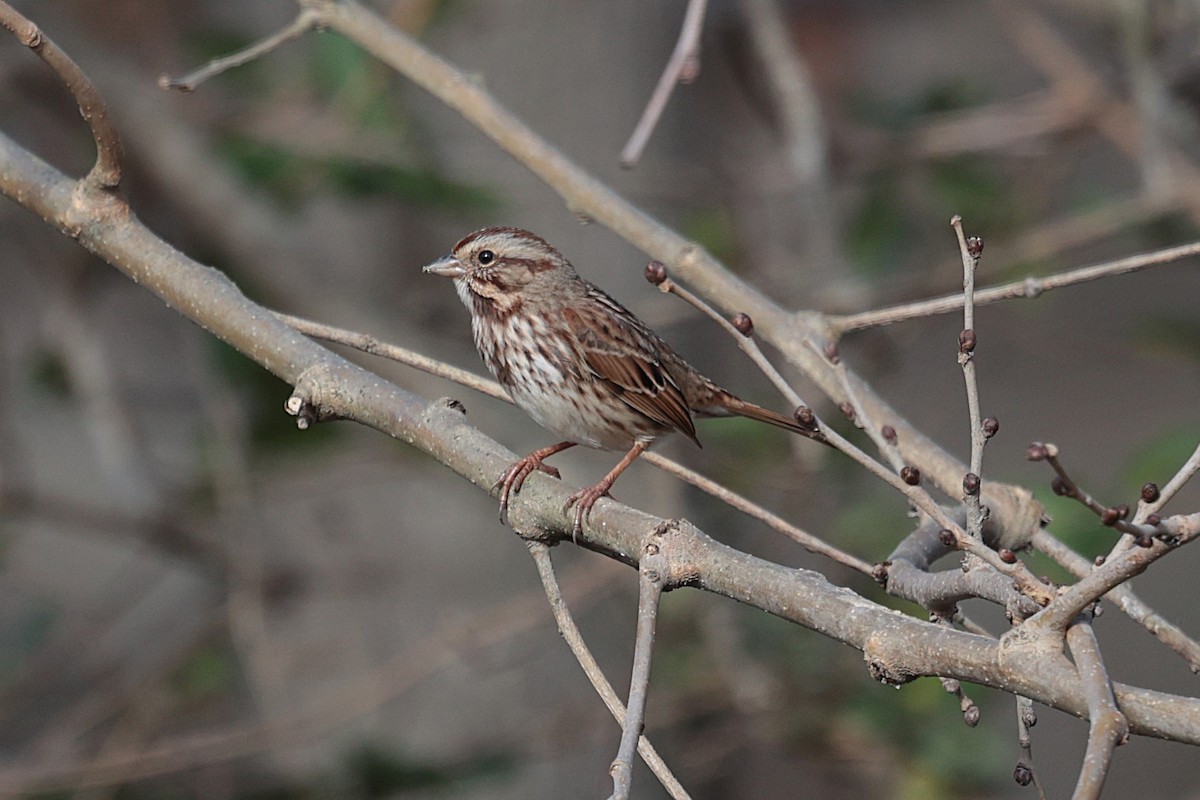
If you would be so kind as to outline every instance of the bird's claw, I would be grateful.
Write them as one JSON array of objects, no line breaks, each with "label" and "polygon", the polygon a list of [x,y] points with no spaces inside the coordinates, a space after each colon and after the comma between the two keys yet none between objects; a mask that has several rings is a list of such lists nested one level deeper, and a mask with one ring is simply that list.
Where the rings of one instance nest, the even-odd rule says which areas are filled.
[{"label": "bird's claw", "polygon": [[583,523],[590,520],[590,514],[593,506],[600,498],[610,496],[607,486],[600,484],[575,491],[570,495],[563,507],[563,514],[567,513],[574,505],[575,509],[572,527],[572,542],[576,544],[578,537],[582,532]]},{"label": "bird's claw", "polygon": [[490,493],[500,489],[500,520],[502,524],[508,525],[508,512],[510,496],[519,492],[526,478],[535,470],[544,472],[554,478],[562,480],[558,468],[543,463],[542,459],[530,455],[519,460],[510,465],[491,488]]}]

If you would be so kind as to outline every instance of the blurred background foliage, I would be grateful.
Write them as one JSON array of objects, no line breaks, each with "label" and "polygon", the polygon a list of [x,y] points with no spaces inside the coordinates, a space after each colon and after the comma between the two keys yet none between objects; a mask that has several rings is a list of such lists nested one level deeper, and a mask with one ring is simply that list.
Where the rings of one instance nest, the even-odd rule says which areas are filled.
[{"label": "blurred background foliage", "polygon": [[[0,583],[0,783],[43,798],[544,798],[603,793],[617,732],[557,637],[522,547],[495,522],[494,502],[398,444],[340,423],[299,433],[280,407],[290,390],[10,203],[0,205]],[[1194,240],[1200,223],[1195,106],[1198,11],[1186,2],[879,3],[807,0],[777,4],[819,104],[806,110],[825,137],[793,142],[753,43],[754,3],[713,3],[704,29],[701,76],[674,96],[639,166],[621,171],[616,159],[673,45],[685,4],[388,0],[373,7],[473,76],[574,160],[793,307],[849,312],[955,291],[961,278],[948,218],[957,212],[987,243],[980,282],[992,284]],[[16,3],[74,56],[109,99],[126,140],[131,203],[169,242],[227,273],[264,305],[376,335],[478,371],[465,313],[449,288],[418,271],[476,226],[511,223],[537,230],[721,382],[770,405],[770,389],[711,324],[641,282],[642,255],[597,226],[581,226],[556,196],[454,115],[337,34],[312,33],[181,97],[155,88],[159,73],[178,75],[276,30],[296,12],[293,3]],[[694,797],[1017,797],[1012,699],[967,686],[984,711],[974,730],[934,679],[891,690],[871,683],[858,653],[745,607],[680,591],[665,604],[646,729]],[[1145,480],[1165,481],[1196,445],[1200,274],[1191,262],[981,310],[979,368],[985,410],[1003,421],[986,459],[987,476],[1036,487],[1059,537],[1089,557],[1108,551],[1113,537],[1088,512],[1048,491],[1049,471],[1021,459],[1029,440],[1055,440],[1079,483],[1108,502],[1133,502]],[[703,422],[704,450],[673,442],[666,451],[863,558],[881,560],[912,526],[900,497],[847,463],[748,422]],[[930,436],[965,455],[966,415],[953,345],[960,325],[949,315],[851,335],[843,357]],[[0,43],[0,129],[62,168],[82,173],[92,155],[76,111],[45,69],[9,39]],[[922,613],[641,464],[615,494],[656,514],[688,516],[717,538],[766,558],[809,568],[906,613]],[[555,551],[587,638],[621,692],[631,653],[636,588],[632,573],[585,552]],[[1192,750],[1135,740],[1110,779],[1111,796],[1191,797],[1200,775]],[[1116,612],[1098,622],[1115,678],[1194,695],[1194,678]],[[422,395],[462,397],[475,423],[518,452],[545,444],[545,435],[520,413],[404,367],[350,355]],[[1086,727],[1043,709],[1034,750],[1052,797],[1073,785]],[[1154,607],[1194,632],[1194,553],[1180,552],[1134,584]],[[567,481],[595,480],[609,465],[603,455],[569,453],[561,461]],[[787,153],[816,147],[819,169],[805,173]],[[967,613],[1002,631],[1002,613],[972,606]],[[664,796],[639,766],[636,796]],[[1033,568],[1062,580],[1061,570],[1034,554]],[[1174,508],[1195,509],[1193,489]]]}]

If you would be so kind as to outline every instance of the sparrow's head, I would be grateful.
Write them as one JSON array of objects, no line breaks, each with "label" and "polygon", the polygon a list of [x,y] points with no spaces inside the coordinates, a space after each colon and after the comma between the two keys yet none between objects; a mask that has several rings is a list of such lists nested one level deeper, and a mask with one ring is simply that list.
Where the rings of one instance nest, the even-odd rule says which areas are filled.
[{"label": "sparrow's head", "polygon": [[466,236],[455,245],[450,255],[424,267],[422,271],[454,279],[459,295],[470,309],[482,304],[503,311],[515,310],[521,303],[521,298],[552,290],[566,278],[575,276],[574,270],[560,252],[540,237],[523,229],[508,227],[495,227],[477,231]]}]

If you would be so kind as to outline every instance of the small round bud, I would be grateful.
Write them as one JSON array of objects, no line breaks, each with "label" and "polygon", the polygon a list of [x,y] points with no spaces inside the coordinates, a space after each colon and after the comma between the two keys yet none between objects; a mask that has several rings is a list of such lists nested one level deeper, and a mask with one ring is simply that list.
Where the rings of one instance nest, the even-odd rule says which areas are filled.
[{"label": "small round bud", "polygon": [[876,564],[872,569],[872,578],[881,586],[886,587],[888,576],[888,570],[891,564],[890,560]]},{"label": "small round bud", "polygon": [[982,431],[985,439],[991,439],[999,430],[1000,425],[997,417],[987,417],[982,422]]},{"label": "small round bud", "polygon": [[976,236],[966,238],[967,252],[973,259],[977,260],[981,257],[984,247],[984,242],[982,237]]},{"label": "small round bud", "polygon": [[1002,548],[997,551],[999,557],[1004,563],[1011,564],[1015,564],[1017,561],[1017,556],[1010,548]]},{"label": "small round bud", "polygon": [[1130,512],[1130,507],[1126,504],[1122,503],[1114,507],[1118,514],[1119,520],[1124,520],[1128,519]]},{"label": "small round bud", "polygon": [[971,353],[975,349],[976,343],[976,335],[973,329],[963,329],[959,335],[959,353]]},{"label": "small round bud", "polygon": [[957,540],[954,532],[948,529],[942,529],[939,533],[939,539],[943,546],[950,548],[956,547],[957,544]]},{"label": "small round bud", "polygon": [[1013,778],[1016,783],[1023,787],[1028,786],[1033,780],[1033,773],[1031,769],[1023,763],[1018,763],[1013,773]]},{"label": "small round bud", "polygon": [[1150,548],[1153,544],[1153,538],[1149,535],[1143,534],[1136,539],[1137,546],[1144,548]]},{"label": "small round bud", "polygon": [[1160,496],[1159,488],[1156,483],[1148,482],[1141,488],[1141,497],[1145,502],[1150,503],[1157,501]]},{"label": "small round bud", "polygon": [[890,444],[896,444],[898,437],[895,429],[891,424],[885,425],[881,428],[881,433],[886,442]]},{"label": "small round bud", "polygon": [[1044,444],[1040,442],[1034,442],[1029,445],[1026,451],[1026,456],[1027,460],[1036,462],[1043,461],[1048,457],[1048,451]]},{"label": "small round bud", "polygon": [[855,419],[856,413],[852,404],[847,401],[844,401],[839,404],[839,409],[846,419],[852,421]]},{"label": "small round bud", "polygon": [[963,479],[963,489],[965,494],[969,496],[977,495],[980,489],[981,480],[977,474],[968,472]]},{"label": "small round bud", "polygon": [[647,264],[644,274],[647,281],[654,285],[660,285],[667,279],[667,271],[665,266],[661,261],[653,260]]},{"label": "small round bud", "polygon": [[825,357],[833,364],[838,364],[840,361],[840,354],[838,344],[835,342],[827,342],[823,349]]},{"label": "small round bud", "polygon": [[920,470],[916,467],[911,465],[905,465],[900,471],[900,477],[906,484],[914,486],[919,485],[921,480]]},{"label": "small round bud", "polygon": [[801,405],[794,410],[793,416],[798,423],[807,430],[815,430],[817,426],[817,419],[814,412],[809,406]]},{"label": "small round bud", "polygon": [[750,316],[742,311],[732,317],[731,322],[737,331],[747,338],[753,335],[753,322]]},{"label": "small round bud", "polygon": [[1051,488],[1055,495],[1060,496],[1064,496],[1068,495],[1070,491],[1065,481],[1059,476],[1055,476],[1051,482]]},{"label": "small round bud", "polygon": [[1106,556],[1102,554],[1096,556],[1093,561],[1094,565],[1098,567],[1103,565],[1106,561]]},{"label": "small round bud", "polygon": [[1156,514],[1151,514],[1147,516],[1145,521],[1148,525],[1156,527],[1161,523],[1161,517]]},{"label": "small round bud", "polygon": [[1115,508],[1105,508],[1100,515],[1100,520],[1104,526],[1113,527],[1120,519],[1120,512]]},{"label": "small round bud", "polygon": [[980,720],[981,714],[980,709],[975,705],[973,704],[964,711],[964,721],[967,726],[973,728],[977,726]]}]

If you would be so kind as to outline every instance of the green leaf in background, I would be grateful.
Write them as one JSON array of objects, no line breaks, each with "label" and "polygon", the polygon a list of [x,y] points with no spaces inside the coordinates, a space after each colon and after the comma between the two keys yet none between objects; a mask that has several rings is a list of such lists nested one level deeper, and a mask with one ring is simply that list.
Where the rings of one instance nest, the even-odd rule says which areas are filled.
[{"label": "green leaf in background", "polygon": [[861,274],[869,277],[886,274],[903,262],[903,255],[909,250],[911,226],[905,212],[896,176],[885,172],[871,177],[865,196],[851,214],[844,230],[843,245],[853,267]]},{"label": "green leaf in background", "polygon": [[345,762],[351,782],[357,790],[352,796],[366,798],[394,797],[399,793],[421,789],[446,790],[455,785],[487,779],[494,780],[512,772],[517,761],[510,754],[499,752],[486,753],[455,763],[437,765],[403,757],[376,747],[367,745],[351,753]]},{"label": "green leaf in background", "polygon": [[0,631],[0,687],[15,674],[20,675],[26,659],[37,651],[55,631],[61,616],[57,607],[42,599],[34,598],[19,609],[14,608],[9,614],[10,620]]},{"label": "green leaf in background", "polygon": [[735,225],[727,208],[719,206],[697,210],[688,215],[680,226],[681,233],[687,238],[698,243],[717,259],[728,265],[738,265],[738,248]]},{"label": "green leaf in background", "polygon": [[344,195],[354,197],[386,195],[417,205],[450,211],[487,212],[497,210],[499,201],[487,190],[481,187],[457,183],[443,178],[430,170],[412,170],[351,161],[347,159],[330,158],[322,164],[334,188]]},{"label": "green leaf in background", "polygon": [[990,237],[1015,232],[1020,222],[1019,205],[1013,196],[1011,184],[1002,179],[998,166],[982,156],[973,155],[934,161],[928,165],[930,179],[935,201],[940,204],[946,215],[958,214],[968,221],[973,230],[987,230]]},{"label": "green leaf in background", "polygon": [[182,700],[186,702],[202,701],[226,692],[233,686],[235,675],[234,661],[230,652],[211,645],[205,645],[194,652],[186,662],[180,666],[173,677],[173,682]]},{"label": "green leaf in background", "polygon": [[308,38],[312,48],[309,69],[310,84],[314,87],[322,100],[328,102],[338,94],[347,90],[347,86],[361,81],[370,67],[378,62],[361,48],[340,34],[326,31],[321,35]]},{"label": "green leaf in background", "polygon": [[[926,800],[963,797],[991,786],[1003,785],[1007,773],[1011,772],[1006,741],[1000,727],[982,725],[973,729],[965,726],[958,705],[935,678],[921,678],[894,690],[885,703],[876,692],[863,692],[849,698],[848,712],[879,739],[890,743],[899,753],[898,761],[903,767],[902,781],[894,797]],[[966,690],[976,702],[982,704],[985,718],[996,712],[993,706],[1005,707],[1005,700],[992,704],[979,688],[965,685]]]},{"label": "green leaf in background", "polygon": [[1200,425],[1183,425],[1163,432],[1149,440],[1133,453],[1123,471],[1122,501],[1133,507],[1142,487],[1147,482],[1157,483],[1160,487],[1166,484],[1178,471],[1200,444]]},{"label": "green leaf in background", "polygon": [[282,404],[293,391],[289,385],[263,369],[233,348],[213,337],[210,341],[218,371],[224,374],[228,382],[246,401],[242,406],[248,416],[248,424],[251,442],[257,447],[294,449],[322,446],[332,441],[338,430],[338,425],[322,424],[312,426],[301,436],[296,435],[295,420],[282,410]]},{"label": "green leaf in background", "polygon": [[1130,336],[1134,344],[1148,351],[1161,353],[1167,356],[1180,357],[1195,364],[1200,364],[1200,320],[1194,316],[1182,317],[1156,315],[1141,315],[1133,325]]},{"label": "green leaf in background", "polygon": [[[1096,515],[1080,503],[1072,499],[1055,495],[1049,487],[1050,475],[1046,475],[1044,481],[1033,487],[1034,496],[1045,508],[1052,521],[1046,530],[1085,558],[1091,559],[1096,556],[1110,552],[1118,534],[1113,529],[1103,526]],[[1031,551],[1021,557],[1035,575],[1043,575],[1058,583],[1074,583],[1077,579],[1055,561],[1039,552]],[[1088,486],[1088,490],[1107,499],[1109,493],[1101,491],[1102,487]],[[1113,498],[1114,505],[1119,500]]]},{"label": "green leaf in background", "polygon": [[916,521],[904,514],[903,499],[890,487],[875,480],[874,484],[859,487],[861,492],[853,502],[844,503],[834,522],[834,540],[841,547],[853,553],[870,555],[863,557],[881,560],[906,536],[911,533]]},{"label": "green leaf in background", "polygon": [[49,349],[40,349],[35,358],[30,359],[29,374],[31,381],[35,388],[56,399],[65,399],[70,397],[74,392],[66,366],[59,354]]},{"label": "green leaf in background", "polygon": [[983,87],[958,78],[952,78],[945,81],[932,83],[916,96],[911,95],[902,97],[882,96],[861,92],[851,95],[845,104],[845,113],[853,120],[895,134],[904,133],[924,121],[932,114],[963,110],[982,105],[990,99]]}]

